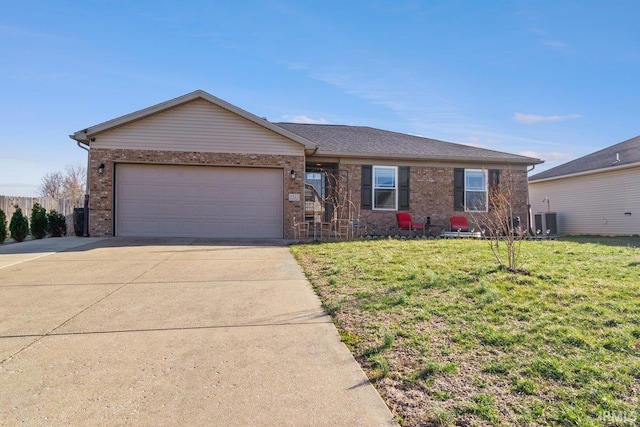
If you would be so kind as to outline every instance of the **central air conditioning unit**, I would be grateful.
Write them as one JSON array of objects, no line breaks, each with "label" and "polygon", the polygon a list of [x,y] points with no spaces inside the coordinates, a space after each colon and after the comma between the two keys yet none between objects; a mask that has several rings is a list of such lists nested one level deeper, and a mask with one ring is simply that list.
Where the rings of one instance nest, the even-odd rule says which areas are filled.
[{"label": "central air conditioning unit", "polygon": [[558,236],[557,213],[553,212],[539,212],[534,215],[534,229],[535,235],[539,237],[552,236]]}]

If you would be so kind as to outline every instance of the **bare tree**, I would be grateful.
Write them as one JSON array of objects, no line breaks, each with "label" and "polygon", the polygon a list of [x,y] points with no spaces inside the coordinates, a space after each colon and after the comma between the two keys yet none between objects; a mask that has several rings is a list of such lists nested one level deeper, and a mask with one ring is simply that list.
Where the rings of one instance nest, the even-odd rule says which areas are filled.
[{"label": "bare tree", "polygon": [[86,170],[83,166],[77,165],[68,165],[65,169],[65,173],[63,183],[63,193],[64,197],[74,200],[80,199],[84,196],[85,190]]},{"label": "bare tree", "polygon": [[42,179],[41,185],[38,190],[39,194],[43,197],[50,197],[57,200],[65,198],[76,200],[83,198],[85,190],[85,186],[86,172],[85,168],[79,165],[68,165],[65,169],[64,173],[59,171],[46,174]]},{"label": "bare tree", "polygon": [[509,179],[505,182],[501,182],[489,191],[489,208],[488,212],[477,213],[472,216],[472,220],[483,233],[488,240],[492,251],[501,268],[514,272],[519,272],[521,266],[519,262],[521,243],[525,236],[526,232],[515,219],[515,195],[513,179]]},{"label": "bare tree", "polygon": [[360,220],[360,203],[353,200],[352,193],[349,183],[349,174],[347,170],[333,170],[327,171],[327,175],[330,190],[324,201],[330,203],[332,210],[332,221],[335,227],[336,237],[344,237],[348,238],[353,237],[356,233],[356,229],[361,227]]},{"label": "bare tree", "polygon": [[64,179],[63,175],[59,172],[54,172],[52,173],[47,173],[43,178],[38,190],[39,195],[43,197],[49,197],[57,200],[63,198],[63,183]]}]

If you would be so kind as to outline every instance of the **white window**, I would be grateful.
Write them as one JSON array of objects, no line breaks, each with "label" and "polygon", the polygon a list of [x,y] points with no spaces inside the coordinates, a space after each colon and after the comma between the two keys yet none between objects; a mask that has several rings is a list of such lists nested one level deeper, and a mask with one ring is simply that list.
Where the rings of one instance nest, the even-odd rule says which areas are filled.
[{"label": "white window", "polygon": [[484,170],[465,169],[465,210],[471,212],[486,212],[488,209],[487,173],[485,170]]},{"label": "white window", "polygon": [[397,188],[397,175],[398,171],[397,167],[379,166],[373,166],[373,209],[378,210],[397,210],[397,197],[398,193]]}]

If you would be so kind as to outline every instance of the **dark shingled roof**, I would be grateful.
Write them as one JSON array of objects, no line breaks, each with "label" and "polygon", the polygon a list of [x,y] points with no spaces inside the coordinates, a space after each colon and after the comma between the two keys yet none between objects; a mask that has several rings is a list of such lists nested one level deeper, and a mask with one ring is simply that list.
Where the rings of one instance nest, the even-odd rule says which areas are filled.
[{"label": "dark shingled roof", "polygon": [[355,126],[315,124],[281,123],[272,123],[319,145],[317,155],[330,155],[348,157],[409,158],[423,160],[452,160],[486,162],[494,162],[529,165],[543,163],[538,159],[437,140],[367,127]]},{"label": "dark shingled roof", "polygon": [[532,176],[529,180],[532,181],[563,176],[583,172],[602,170],[634,163],[640,162],[640,135],[628,140],[563,164]]}]

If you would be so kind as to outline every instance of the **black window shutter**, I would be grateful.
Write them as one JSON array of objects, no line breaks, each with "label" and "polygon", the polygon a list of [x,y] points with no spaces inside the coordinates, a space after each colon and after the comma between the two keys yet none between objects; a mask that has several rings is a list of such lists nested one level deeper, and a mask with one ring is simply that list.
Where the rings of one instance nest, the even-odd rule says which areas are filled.
[{"label": "black window shutter", "polygon": [[490,193],[492,193],[496,191],[500,183],[500,170],[496,169],[490,169],[489,172],[489,189]]},{"label": "black window shutter", "polygon": [[372,209],[372,165],[362,165],[361,172],[361,209]]},{"label": "black window shutter", "polygon": [[464,168],[454,168],[454,211],[464,211],[464,194],[465,190],[464,179]]},{"label": "black window shutter", "polygon": [[492,210],[495,201],[491,199],[496,195],[496,193],[498,190],[500,182],[500,170],[496,169],[490,169],[488,175],[488,185],[489,209]]},{"label": "black window shutter", "polygon": [[409,204],[410,186],[410,167],[398,167],[398,179],[399,183],[398,188],[398,210],[408,210],[410,206]]}]

